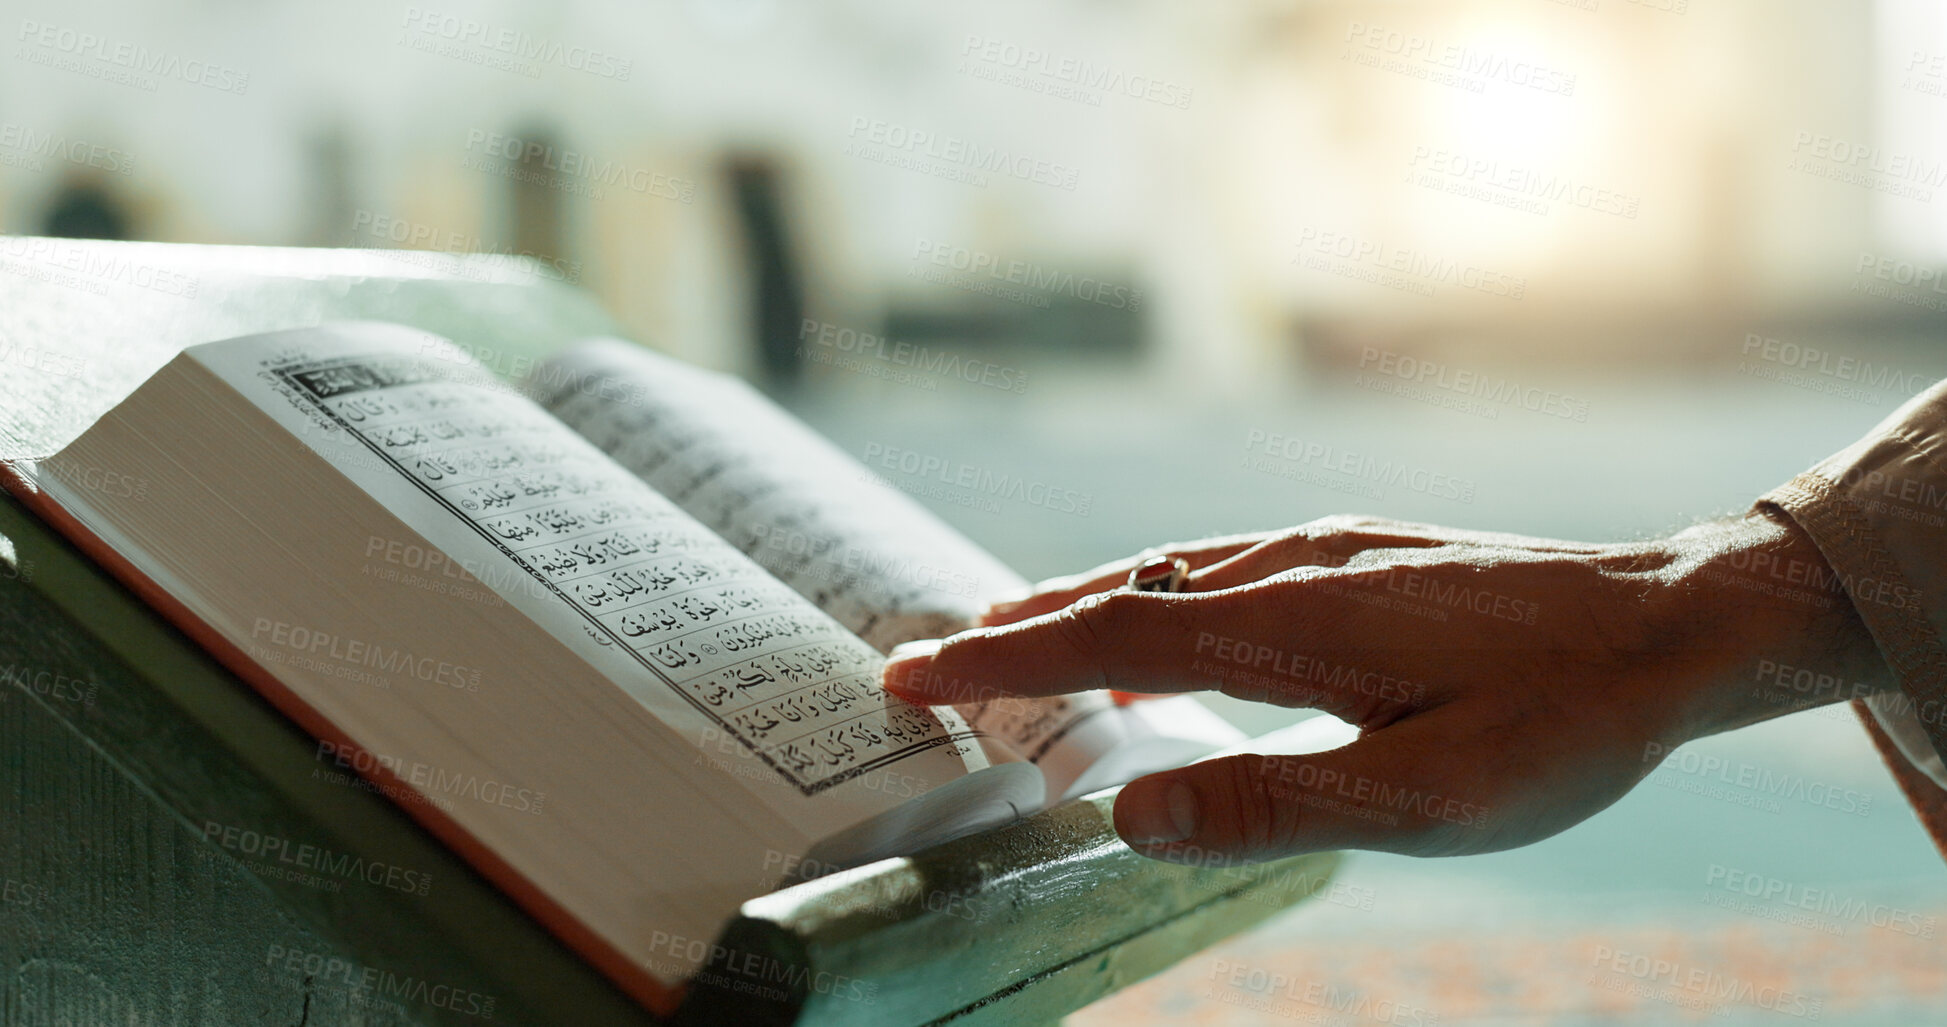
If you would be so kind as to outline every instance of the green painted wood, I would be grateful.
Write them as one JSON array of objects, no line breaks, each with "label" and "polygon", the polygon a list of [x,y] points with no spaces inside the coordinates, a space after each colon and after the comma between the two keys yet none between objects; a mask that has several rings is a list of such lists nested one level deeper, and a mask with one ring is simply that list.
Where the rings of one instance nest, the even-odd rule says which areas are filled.
[{"label": "green painted wood", "polygon": [[[234,864],[204,857],[196,834],[81,736],[61,724],[47,702],[9,688],[0,705],[0,816],[8,828],[0,838],[6,908],[0,911],[0,957],[9,972],[0,985],[0,1023],[30,1025],[363,1023],[383,1026],[426,1023],[371,991],[331,982],[270,957],[280,952],[315,954],[321,971],[330,958],[349,968],[358,957],[307,928]],[[66,673],[83,672],[103,690],[99,702],[116,702],[128,686],[120,671],[79,654],[38,653],[33,657]],[[34,621],[11,602],[0,614],[0,636],[17,659],[20,633]],[[61,767],[62,773],[29,772],[29,768]]]},{"label": "green painted wood", "polygon": [[[0,665],[7,680],[8,715],[23,741],[7,746],[8,797],[43,796],[31,809],[8,809],[9,838],[39,841],[30,851],[7,851],[0,872],[82,905],[78,915],[30,916],[49,948],[76,950],[66,961],[108,982],[131,1001],[152,1001],[161,980],[173,991],[212,992],[230,1004],[268,1001],[264,988],[306,993],[303,958],[290,971],[292,951],[343,959],[307,986],[317,1001],[404,998],[417,1023],[479,1023],[490,1002],[496,1023],[650,1023],[651,1019],[383,796],[337,781],[308,736],[11,499],[0,504],[0,535],[9,539],[21,569],[0,583]],[[339,873],[288,877],[295,866],[246,841],[244,830],[283,841],[286,851],[307,844],[404,871],[427,883],[424,896]],[[186,977],[172,946],[139,959],[77,957],[98,949],[88,925],[101,920],[154,940],[214,934],[222,941],[194,958],[216,961],[223,973]],[[184,1014],[141,1016],[141,1024],[255,1022]],[[96,801],[107,780],[144,801]],[[464,1011],[433,1005],[458,991]],[[208,824],[239,832],[228,847]],[[80,755],[65,760],[46,753],[68,749]],[[0,988],[26,989],[18,977]]]},{"label": "green painted wood", "polygon": [[[655,1022],[383,796],[328,775],[309,738],[11,499],[0,504],[0,830],[0,1010],[6,1024],[481,1024],[480,999],[492,997],[494,1024],[622,1024]],[[685,1024],[1037,1023],[1050,1021],[1315,894],[1337,857],[1311,857],[1263,868],[1187,869],[1138,858],[1113,836],[1106,792],[971,839],[754,900],[726,930],[711,968],[675,1020]],[[0,277],[0,460],[55,452],[188,343],[350,316],[400,321],[453,337],[503,373],[578,336],[616,329],[586,295],[495,261],[430,261],[366,253],[46,241],[50,274],[21,274],[21,245]],[[303,881],[205,835],[210,823],[399,867],[431,882],[423,896],[355,880]]]},{"label": "green painted wood", "polygon": [[[720,991],[744,994],[738,1022],[811,1024],[1030,1023],[1054,1020],[1320,892],[1340,859],[1334,853],[1250,866],[1185,867],[1142,858],[1116,840],[1111,819],[1114,789],[1067,803],[1012,825],[932,849],[826,886],[815,882],[749,902],[720,942],[727,951],[705,977]],[[787,969],[798,970],[789,987],[774,979]],[[789,994],[763,994],[756,984]]]}]

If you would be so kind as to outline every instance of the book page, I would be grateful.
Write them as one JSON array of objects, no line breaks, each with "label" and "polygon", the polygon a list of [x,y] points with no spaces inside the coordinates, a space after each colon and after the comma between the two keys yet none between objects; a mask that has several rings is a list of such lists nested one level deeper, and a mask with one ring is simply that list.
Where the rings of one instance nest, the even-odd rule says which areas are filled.
[{"label": "book page", "polygon": [[191,349],[207,366],[274,414],[470,573],[606,673],[611,680],[714,758],[728,742],[762,768],[737,766],[736,779],[814,836],[884,811],[909,797],[870,784],[870,775],[895,766],[925,782],[946,782],[987,766],[998,749],[949,711],[938,713],[893,699],[876,686],[880,655],[525,398],[501,385],[442,338],[394,326],[360,324],[305,337],[270,359],[248,341]]},{"label": "book page", "polygon": [[[907,640],[941,637],[971,626],[991,596],[1028,585],[1017,574],[754,390],[733,377],[697,369],[620,340],[597,340],[579,345],[538,367],[527,384],[551,413],[882,652]],[[1093,692],[1033,700],[1002,698],[959,707],[971,724],[1004,740],[1042,768],[1054,800],[1098,758],[1129,738],[1125,723],[1105,693]]]},{"label": "book page", "polygon": [[969,627],[994,595],[1028,586],[1018,575],[743,382],[668,359],[621,340],[603,340],[578,346],[540,366],[529,383],[550,412],[883,653],[904,641],[939,637]]}]

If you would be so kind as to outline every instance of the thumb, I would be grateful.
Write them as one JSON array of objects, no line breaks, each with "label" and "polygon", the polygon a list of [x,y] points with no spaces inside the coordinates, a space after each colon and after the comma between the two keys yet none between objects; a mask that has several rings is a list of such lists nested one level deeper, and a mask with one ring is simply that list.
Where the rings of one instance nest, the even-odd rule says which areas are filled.
[{"label": "thumb", "polygon": [[[1303,755],[1239,755],[1213,759],[1137,779],[1121,789],[1114,807],[1115,830],[1133,849],[1152,857],[1178,863],[1255,862],[1312,852],[1352,848],[1419,854],[1467,850],[1485,842],[1489,809],[1479,797],[1459,793],[1429,772],[1436,764],[1414,753],[1428,751],[1415,744],[1425,731],[1409,720],[1329,752]],[[1445,760],[1450,773],[1466,761]]]}]

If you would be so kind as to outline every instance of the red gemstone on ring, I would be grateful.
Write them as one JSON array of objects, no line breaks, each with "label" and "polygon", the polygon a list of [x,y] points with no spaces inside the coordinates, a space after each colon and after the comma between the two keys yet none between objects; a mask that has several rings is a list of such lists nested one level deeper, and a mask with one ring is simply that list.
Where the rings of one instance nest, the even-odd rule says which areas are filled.
[{"label": "red gemstone on ring", "polygon": [[1159,557],[1145,562],[1132,573],[1128,587],[1138,591],[1164,591],[1173,590],[1179,575],[1185,568],[1179,558]]}]

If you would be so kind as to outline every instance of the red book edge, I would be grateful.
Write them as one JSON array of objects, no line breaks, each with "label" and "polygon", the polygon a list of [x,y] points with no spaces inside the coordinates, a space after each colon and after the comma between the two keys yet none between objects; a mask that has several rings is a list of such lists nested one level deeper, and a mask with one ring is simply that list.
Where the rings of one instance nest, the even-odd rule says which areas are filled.
[{"label": "red book edge", "polygon": [[[107,571],[163,617],[315,738],[340,747],[347,754],[365,752],[315,709],[100,538],[10,462],[0,460],[0,485]],[[394,803],[501,889],[508,897],[609,978],[620,989],[659,1016],[670,1016],[683,999],[685,985],[666,986],[568,911],[431,801],[431,797],[371,759],[361,775],[378,786],[398,788],[421,797],[421,803]]]}]

